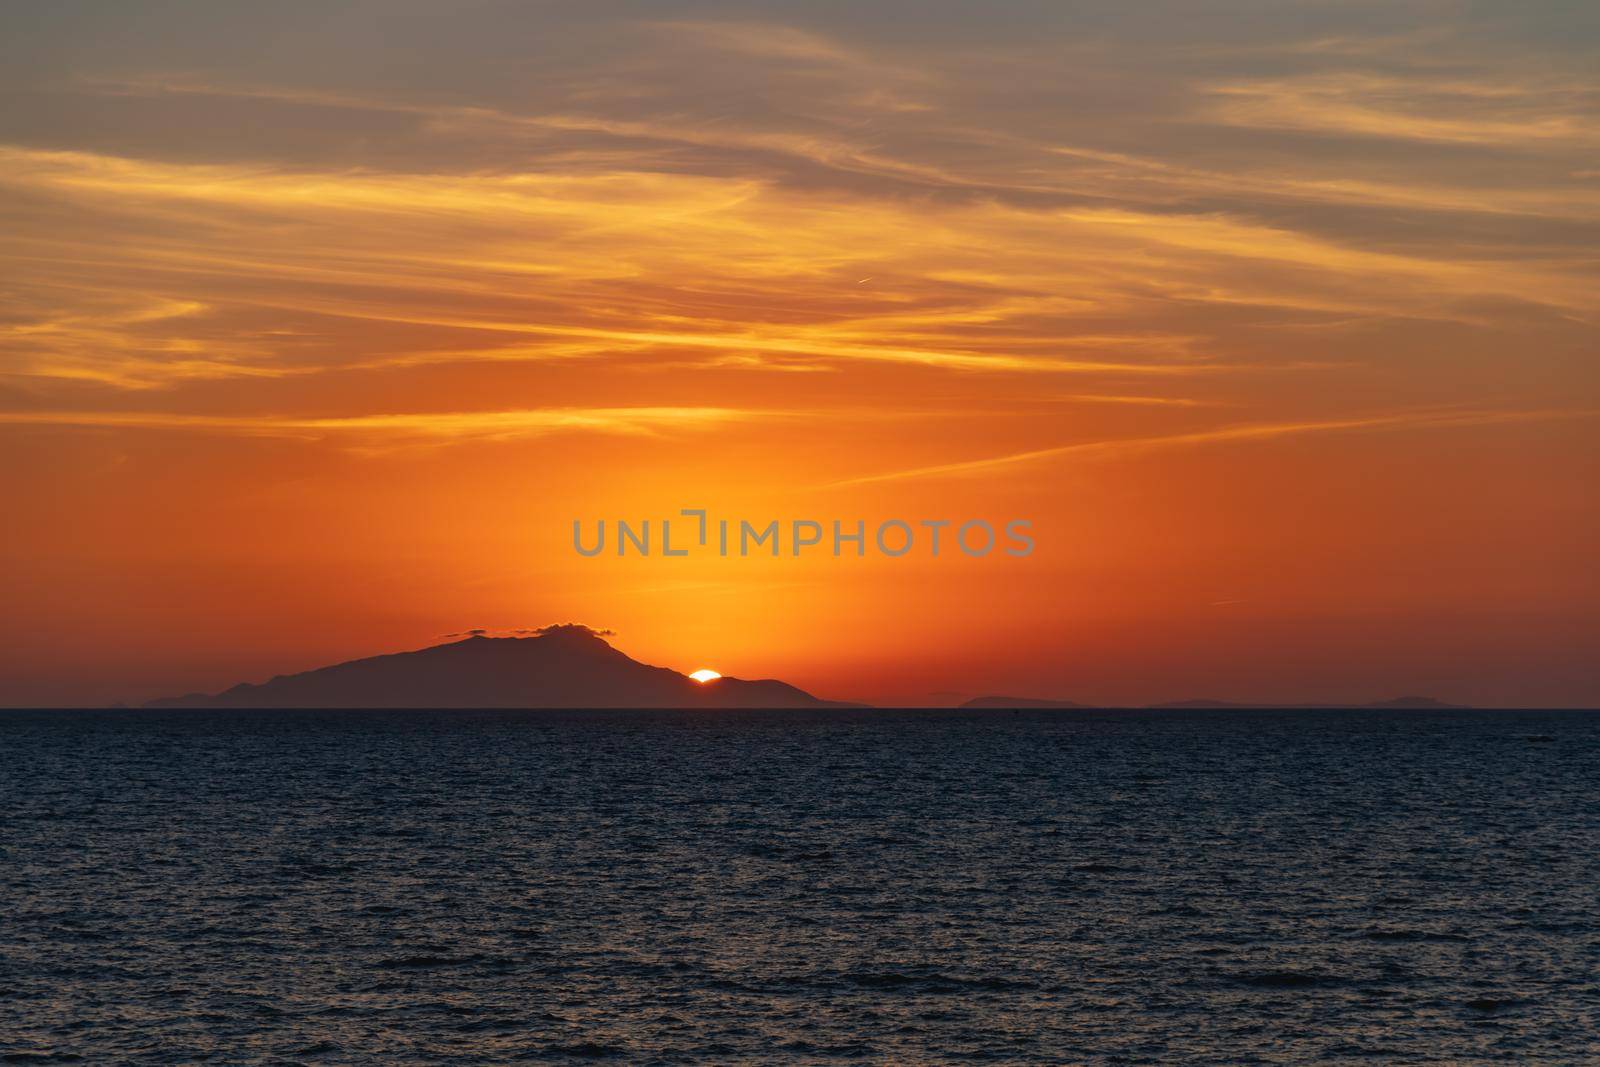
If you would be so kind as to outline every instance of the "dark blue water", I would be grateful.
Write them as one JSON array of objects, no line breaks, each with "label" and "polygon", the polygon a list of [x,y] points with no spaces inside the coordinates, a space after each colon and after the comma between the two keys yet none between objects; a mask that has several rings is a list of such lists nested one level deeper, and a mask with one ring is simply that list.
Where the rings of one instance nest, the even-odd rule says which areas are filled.
[{"label": "dark blue water", "polygon": [[487,1063],[608,1058],[629,1062],[1573,1063],[1600,1059],[1600,716],[1579,713],[1213,712],[1034,713],[0,712],[0,1055],[6,1062]]}]

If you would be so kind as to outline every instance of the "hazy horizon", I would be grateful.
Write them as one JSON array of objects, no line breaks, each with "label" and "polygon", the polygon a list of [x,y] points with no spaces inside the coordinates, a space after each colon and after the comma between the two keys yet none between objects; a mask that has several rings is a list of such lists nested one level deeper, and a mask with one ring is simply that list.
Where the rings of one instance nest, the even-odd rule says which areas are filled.
[{"label": "hazy horizon", "polygon": [[[1038,704],[1061,703],[1072,705],[1068,710],[1165,710],[1193,704],[1200,710],[1212,703],[1243,708],[1294,710],[1358,710],[1387,707],[1393,710],[1524,710],[1524,705],[1478,706],[1451,704],[1421,693],[1352,696],[1326,703],[1303,702],[1289,693],[1265,702],[1236,701],[1223,694],[1190,694],[1139,704],[1093,704],[1075,700],[1071,694],[1026,693],[1001,688],[985,693],[930,692],[924,701],[877,704],[856,700],[848,694],[799,692],[804,696],[835,705],[884,710],[961,710],[969,702],[1016,700]],[[392,649],[340,663],[328,663],[281,671],[270,678],[242,679],[211,694],[196,690],[164,694],[156,704],[160,707],[229,707],[192,702],[198,696],[222,696],[235,687],[260,688],[302,675],[318,674],[331,667],[342,667],[421,652],[434,652],[445,647],[475,641],[534,641],[555,631],[583,631],[626,655],[626,649],[618,646],[615,633],[579,624],[568,623],[506,632],[478,630],[446,635],[420,648]],[[410,700],[388,706],[331,702],[313,705],[329,712],[355,707],[370,710],[414,710],[422,706],[467,710],[503,709],[548,710],[651,708],[648,704],[548,702],[506,703],[502,697],[494,703],[460,702],[461,692],[454,692],[445,700],[426,705]],[[118,701],[99,705],[58,705],[59,710],[110,708],[135,709],[148,706],[147,702]],[[754,675],[741,678],[712,671],[707,681],[751,682],[786,681]],[[292,710],[314,706],[303,702],[289,704],[255,703],[239,706],[239,710],[281,708]],[[668,668],[687,681],[706,670]],[[463,686],[481,679],[462,675],[454,679]],[[30,705],[0,705],[5,710],[27,710]],[[976,710],[993,710],[1003,705],[992,702]],[[677,706],[689,711],[701,706],[686,702]],[[545,672],[549,680],[560,681],[561,674]],[[653,669],[664,665],[641,664],[629,657],[633,663]],[[741,707],[717,703],[707,708]],[[760,710],[760,705],[750,704],[751,710]]]}]

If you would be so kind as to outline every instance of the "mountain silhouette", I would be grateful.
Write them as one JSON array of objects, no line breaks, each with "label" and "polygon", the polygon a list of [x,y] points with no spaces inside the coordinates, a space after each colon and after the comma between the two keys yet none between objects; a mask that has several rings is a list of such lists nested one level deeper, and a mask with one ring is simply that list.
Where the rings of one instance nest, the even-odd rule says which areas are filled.
[{"label": "mountain silhouette", "polygon": [[571,624],[544,628],[536,637],[475,637],[408,652],[364,658],[254,684],[241,684],[215,695],[195,694],[147,702],[146,708],[810,708],[859,706],[821,700],[782,681],[724,677],[701,683],[671,669],[641,664],[612,646],[586,626]]}]

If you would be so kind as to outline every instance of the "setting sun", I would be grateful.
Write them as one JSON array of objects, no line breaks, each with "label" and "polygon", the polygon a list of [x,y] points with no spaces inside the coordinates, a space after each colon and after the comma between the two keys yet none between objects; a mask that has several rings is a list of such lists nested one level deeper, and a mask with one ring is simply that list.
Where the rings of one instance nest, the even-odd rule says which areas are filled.
[{"label": "setting sun", "polygon": [[709,669],[700,669],[689,674],[689,677],[701,683],[705,683],[717,679],[721,677],[720,673]]}]

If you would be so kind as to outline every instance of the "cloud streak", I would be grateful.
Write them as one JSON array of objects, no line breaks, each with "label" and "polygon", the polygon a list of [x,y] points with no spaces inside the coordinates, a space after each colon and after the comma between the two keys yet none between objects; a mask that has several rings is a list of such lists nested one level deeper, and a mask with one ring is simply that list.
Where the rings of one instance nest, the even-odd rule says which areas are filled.
[{"label": "cloud streak", "polygon": [[1561,81],[1544,77],[1515,82],[1456,78],[1414,73],[1400,76],[1358,71],[1348,71],[1215,84],[1205,90],[1217,98],[1207,113],[1219,121],[1237,125],[1433,143],[1568,149],[1600,144],[1600,88],[1591,81]]},{"label": "cloud streak", "polygon": [[[0,253],[29,278],[12,323],[0,325],[0,352],[12,353],[10,374],[138,389],[215,378],[299,375],[332,368],[628,356],[673,351],[721,368],[867,363],[973,372],[1109,375],[1192,374],[1230,368],[1226,336],[1183,309],[1248,307],[1267,315],[1364,315],[1472,323],[1475,302],[1510,301],[1583,322],[1593,319],[1597,297],[1580,260],[1556,255],[1509,257],[1375,248],[1227,213],[1011,204],[986,199],[914,204],[863,196],[825,197],[757,179],[642,172],[446,174],[311,171],[238,165],[188,164],[14,147],[0,149],[7,187],[47,204],[43,223],[20,220]],[[208,319],[264,310],[280,314],[291,333],[310,316],[415,328],[400,344],[302,359],[283,334],[251,335],[212,327]],[[93,228],[57,219],[93,216]]]},{"label": "cloud streak", "polygon": [[722,408],[635,407],[631,408],[560,408],[529,410],[385,414],[319,417],[264,415],[221,415],[156,412],[58,411],[0,411],[0,426],[180,431],[271,437],[312,437],[343,436],[431,440],[506,440],[576,432],[634,435],[649,435],[666,431],[702,429],[754,417],[756,413]]},{"label": "cloud streak", "polygon": [[1238,442],[1261,441],[1292,436],[1349,432],[1463,428],[1578,419],[1594,419],[1600,411],[1576,410],[1496,411],[1414,412],[1318,420],[1246,423],[1177,434],[1080,442],[989,457],[874,474],[832,482],[818,488],[833,489],[933,478],[983,475],[1050,460],[1121,458],[1152,452]]}]

